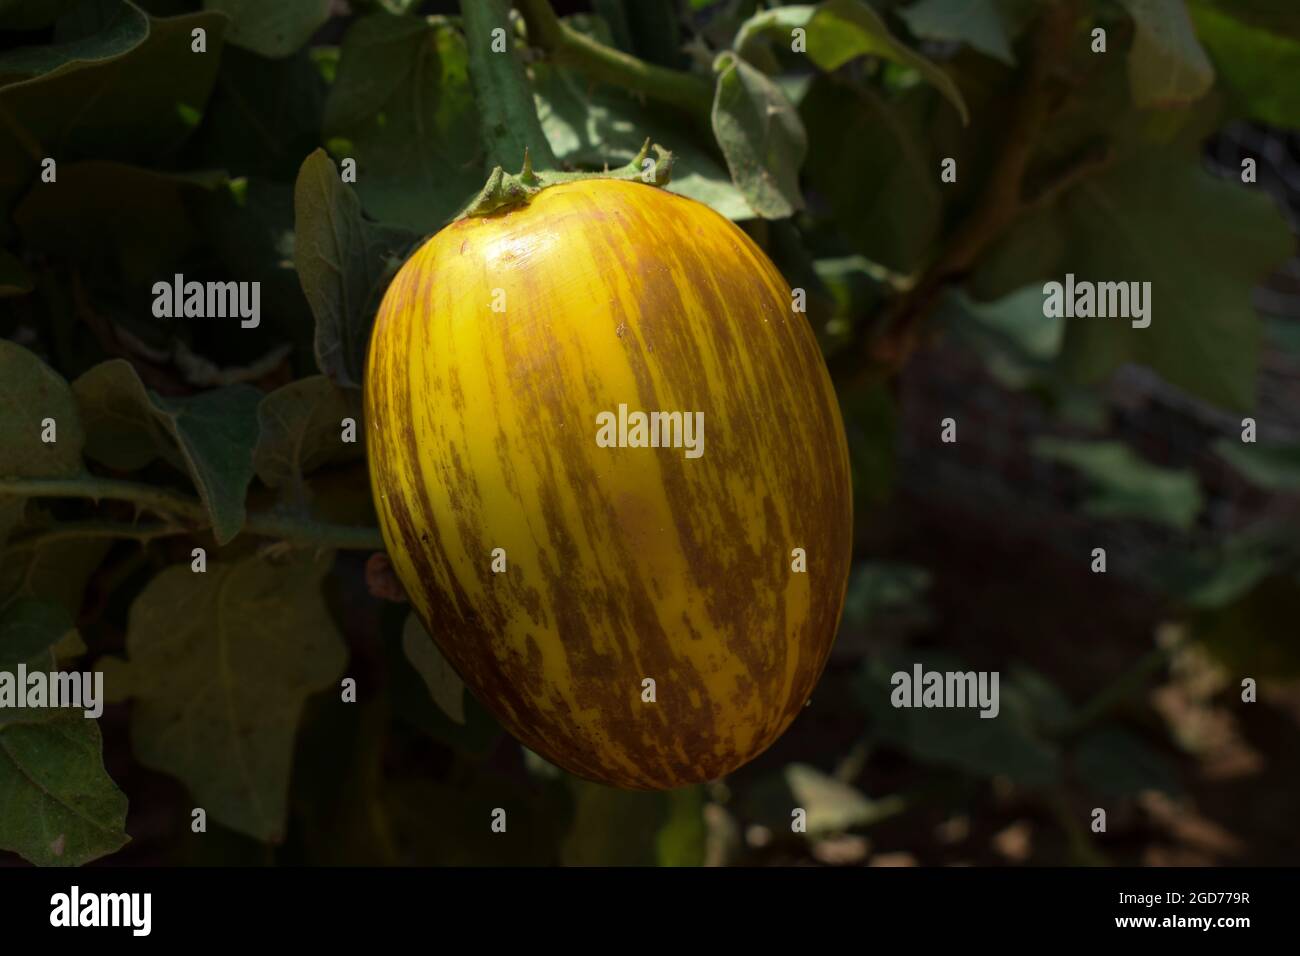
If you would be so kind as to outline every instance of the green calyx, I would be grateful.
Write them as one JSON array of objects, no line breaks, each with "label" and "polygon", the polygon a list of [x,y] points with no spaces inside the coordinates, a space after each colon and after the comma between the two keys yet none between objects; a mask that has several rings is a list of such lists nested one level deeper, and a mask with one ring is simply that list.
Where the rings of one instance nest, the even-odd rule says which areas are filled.
[{"label": "green calyx", "polygon": [[[534,171],[529,151],[525,150],[522,170],[517,174],[506,173],[500,166],[494,168],[485,187],[456,219],[489,215],[510,207],[527,202],[543,190],[551,186],[587,180],[609,179],[632,182],[639,182],[663,188],[670,182],[674,159],[672,153],[647,139],[638,154],[626,165],[617,169],[600,172],[580,172]],[[651,161],[649,157],[652,147],[657,159]]]}]

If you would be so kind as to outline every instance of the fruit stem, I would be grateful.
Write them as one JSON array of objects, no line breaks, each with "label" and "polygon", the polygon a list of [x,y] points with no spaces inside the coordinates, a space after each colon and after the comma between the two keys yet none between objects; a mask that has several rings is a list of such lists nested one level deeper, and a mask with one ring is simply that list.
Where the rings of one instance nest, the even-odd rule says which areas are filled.
[{"label": "fruit stem", "polygon": [[515,49],[514,29],[510,21],[510,0],[460,0],[463,27],[467,43],[470,76],[475,93],[475,103],[480,112],[480,128],[486,149],[488,169],[517,162],[520,155],[527,149],[543,169],[559,165],[539,121],[531,86]]},{"label": "fruit stem", "polygon": [[584,180],[607,179],[631,182],[640,182],[663,188],[670,182],[673,164],[673,153],[656,144],[652,147],[658,158],[652,163],[649,159],[651,141],[647,139],[638,154],[626,165],[617,169],[598,172],[560,172],[545,170],[538,172],[534,170],[530,151],[525,147],[521,172],[517,174],[506,173],[500,165],[493,169],[485,186],[456,219],[490,215],[506,208],[528,202],[541,191],[551,186]]}]

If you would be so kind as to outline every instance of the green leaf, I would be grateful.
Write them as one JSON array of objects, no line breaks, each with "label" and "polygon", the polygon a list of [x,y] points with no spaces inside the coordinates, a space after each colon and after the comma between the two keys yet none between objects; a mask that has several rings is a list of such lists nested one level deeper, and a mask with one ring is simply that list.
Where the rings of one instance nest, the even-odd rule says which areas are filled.
[{"label": "green leaf", "polygon": [[[82,474],[85,430],[73,391],[61,377],[31,352],[7,340],[0,340],[0,478],[68,478]],[[19,595],[60,604],[71,612],[79,610],[86,581],[102,559],[111,541],[71,537],[17,542],[7,540],[24,518],[26,499],[0,494],[0,605]],[[48,417],[55,421],[57,441],[47,444],[42,441],[43,421]]]},{"label": "green leaf", "polygon": [[[25,665],[28,671],[52,672],[57,668],[56,646],[66,640],[77,636],[72,614],[65,605],[19,595],[0,610],[0,674],[15,675],[20,664]],[[33,708],[0,708],[0,730],[9,725],[40,723],[60,716],[63,712],[52,706]],[[77,711],[77,715],[84,717],[83,711]]]},{"label": "green leaf", "polygon": [[1056,684],[1044,675],[1023,665],[1017,664],[1008,669],[1007,679],[1016,700],[1022,701],[1031,716],[1033,727],[1051,735],[1066,727],[1073,718],[1075,712],[1068,698]]},{"label": "green leaf", "polygon": [[1214,446],[1215,452],[1256,485],[1270,491],[1286,493],[1300,491],[1300,446],[1273,446],[1244,443],[1230,439],[1219,439]]},{"label": "green leaf", "polygon": [[11,724],[0,727],[0,805],[6,809],[0,816],[0,848],[16,852],[32,864],[78,866],[112,853],[129,842],[124,827],[128,801],[108,775],[103,764],[98,723],[75,712],[35,724]]},{"label": "green leaf", "polygon": [[[258,409],[259,435],[253,458],[254,470],[265,485],[286,491],[292,500],[299,504],[306,503],[307,491],[303,476],[325,465],[364,457],[364,434],[360,396],[356,391],[340,389],[323,376],[310,376],[283,386],[262,399]],[[342,440],[343,418],[352,418],[356,424],[357,442],[347,444]]]},{"label": "green leaf", "polygon": [[505,733],[490,712],[471,693],[461,696],[465,722],[458,724],[434,702],[424,678],[412,663],[404,648],[404,636],[409,616],[408,606],[387,602],[384,607],[381,619],[381,631],[384,641],[384,662],[389,681],[388,690],[394,714],[407,723],[471,760],[482,761],[495,750]]},{"label": "green leaf", "polygon": [[1228,667],[1234,686],[1244,677],[1290,681],[1300,675],[1300,641],[1296,640],[1294,623],[1300,616],[1300,580],[1291,575],[1276,575],[1266,578],[1246,594],[1227,606],[1206,611],[1193,620],[1192,631],[1195,638],[1202,641],[1211,654]]},{"label": "green leaf", "polygon": [[999,0],[922,0],[903,9],[898,12],[916,36],[930,40],[966,43],[974,49],[1010,65],[1016,63],[1012,47],[1012,27]]},{"label": "green leaf", "polygon": [[1063,216],[1048,214],[1030,215],[1024,218],[990,248],[966,283],[971,299],[983,301],[1002,300],[1018,292],[1035,280],[1052,277],[1064,259],[1067,242],[1066,232],[1067,224]]},{"label": "green leaf", "polygon": [[[58,669],[57,649],[59,645],[79,640],[71,612],[64,605],[18,595],[0,610],[0,674],[12,679],[21,664],[29,672],[49,673]],[[36,724],[60,717],[68,712],[52,706],[0,708],[0,729],[17,724]],[[74,711],[79,716],[84,717],[84,711]]]},{"label": "green leaf", "polygon": [[382,286],[386,284],[386,256],[409,245],[410,235],[367,222],[362,216],[360,200],[341,181],[339,172],[325,151],[317,149],[304,161],[296,182],[294,196],[295,218],[294,260],[304,292],[316,318],[315,352],[318,367],[330,380],[343,387],[359,388],[363,372],[366,346]]},{"label": "green leaf", "polygon": [[1183,792],[1176,770],[1167,760],[1136,736],[1120,728],[1106,727],[1089,734],[1078,743],[1073,756],[1075,771],[1084,785],[1092,792],[1102,796],[1115,798],[1134,797],[1145,791],[1156,790],[1178,798]]},{"label": "green leaf", "polygon": [[358,163],[357,191],[369,216],[425,234],[432,233],[465,204],[483,184],[483,148],[478,128],[477,109],[468,78],[468,55],[463,37],[450,26],[418,18],[378,15],[359,19],[344,36],[336,79],[328,97],[324,120],[325,136],[350,142],[348,155]]},{"label": "green leaf", "polygon": [[964,124],[970,117],[958,86],[945,71],[895,38],[879,14],[863,0],[827,0],[816,6],[802,5],[786,6],[758,13],[744,23],[737,34],[733,47],[741,56],[752,56],[751,44],[764,35],[779,37],[781,43],[789,43],[792,29],[805,28],[808,57],[822,70],[832,72],[859,56],[874,56],[917,71],[925,81],[935,86],[957,108]]},{"label": "green leaf", "polygon": [[919,662],[925,671],[964,672],[971,670],[949,655],[922,651],[906,656],[900,651],[866,660],[859,678],[858,695],[872,719],[872,731],[876,736],[924,762],[953,767],[980,777],[1004,777],[1023,787],[1046,787],[1055,783],[1061,774],[1060,755],[1056,747],[1041,736],[1036,727],[1032,696],[1010,681],[999,681],[999,715],[995,718],[980,718],[978,708],[894,708],[891,701],[893,673],[901,671],[911,675],[914,664]]},{"label": "green leaf", "polygon": [[1214,82],[1214,69],[1193,28],[1184,0],[1121,0],[1135,21],[1136,31],[1128,59],[1129,76],[1134,102],[1141,108],[1168,108],[1186,105],[1198,99],[1210,90]]},{"label": "green leaf", "polygon": [[442,654],[415,614],[410,613],[403,628],[402,645],[407,658],[423,679],[431,698],[446,715],[457,724],[464,725],[466,721],[464,700],[465,696],[464,683]]},{"label": "green leaf", "polygon": [[39,76],[49,76],[72,71],[121,56],[143,43],[149,34],[149,17],[132,3],[124,2],[116,5],[104,29],[91,35],[62,42],[14,48],[0,53],[0,83]]},{"label": "green leaf", "polygon": [[1291,36],[1282,35],[1237,17],[1242,13],[1235,9],[1216,9],[1199,2],[1190,8],[1196,28],[1218,71],[1222,86],[1228,91],[1234,111],[1252,119],[1274,125],[1295,128],[1300,126],[1300,82],[1278,82],[1281,77],[1300,76],[1300,14],[1293,13],[1297,21]]},{"label": "green leaf", "polygon": [[24,499],[0,496],[0,603],[26,597],[55,604],[74,612],[81,608],[85,586],[113,543],[110,539],[64,534],[46,536],[39,534],[6,541],[6,524],[10,532],[22,520]]},{"label": "green leaf", "polygon": [[1050,384],[1055,374],[1055,363],[1063,344],[1066,320],[1058,316],[1044,316],[1042,290],[1037,286],[1028,286],[998,301],[985,303],[975,302],[962,291],[950,292],[937,309],[938,320],[958,339],[980,355],[990,373],[1004,388],[1019,389],[1040,384]]},{"label": "green leaf", "polygon": [[[24,478],[28,477],[49,478],[74,476],[83,470],[81,454],[85,440],[85,432],[73,393],[64,379],[30,351],[8,340],[0,340],[0,477]],[[47,443],[42,440],[45,419],[53,419],[56,441]]]},{"label": "green leaf", "polygon": [[[65,607],[50,602],[26,598],[19,598],[6,605],[0,613],[0,671],[11,672],[21,663],[47,671],[54,662],[53,647],[75,629],[72,613]],[[9,714],[0,714],[0,723]]]},{"label": "green leaf", "polygon": [[895,611],[920,608],[923,604],[924,595],[932,580],[925,569],[911,565],[886,562],[861,562],[852,570],[846,592],[842,623],[842,627],[850,629],[863,629],[874,623],[879,616]]},{"label": "green leaf", "polygon": [[132,738],[136,757],[147,766],[179,777],[214,820],[258,839],[275,842],[284,835],[287,794],[295,734],[305,698],[336,683],[347,661],[346,647],[322,600],[321,583],[333,560],[332,552],[308,558],[298,553],[282,563],[256,556],[234,563],[209,563],[206,573],[193,573],[187,565],[169,567],[147,584],[130,609],[126,647],[130,659],[126,669],[133,697]]},{"label": "green leaf", "polygon": [[270,2],[263,0],[204,0],[204,9],[225,14],[232,20],[227,36],[230,43],[269,58],[278,58],[290,55],[302,47],[330,17],[331,0],[277,0]]},{"label": "green leaf", "polygon": [[1089,482],[1092,493],[1083,506],[1087,514],[1102,518],[1133,518],[1166,525],[1185,532],[1192,527],[1206,501],[1194,472],[1158,467],[1140,458],[1126,445],[1120,442],[1081,442],[1043,437],[1033,443],[1033,453],[1039,457],[1068,465],[1082,472]]},{"label": "green leaf", "polygon": [[1196,160],[1158,148],[1071,189],[1052,209],[1021,224],[991,257],[1005,260],[1005,245],[1024,248],[1023,230],[1034,236],[1049,231],[1041,220],[1047,217],[1060,241],[1059,256],[1045,256],[1035,264],[1059,282],[1070,271],[1078,282],[1151,281],[1150,327],[1137,328],[1123,318],[1073,318],[1067,324],[1062,366],[1075,381],[1096,383],[1126,361],[1148,365],[1168,381],[1222,407],[1241,410],[1253,407],[1261,327],[1251,299],[1254,285],[1290,256],[1294,245],[1284,221],[1266,195],[1211,177]]},{"label": "green leaf", "polygon": [[1189,552],[1180,550],[1156,568],[1156,579],[1163,588],[1189,607],[1205,609],[1222,607],[1240,598],[1284,564],[1292,563],[1285,553],[1295,547],[1293,539],[1285,529],[1266,527],[1260,532],[1241,533],[1208,547]]},{"label": "green leaf", "polygon": [[327,87],[308,49],[290,57],[273,60],[233,47],[223,52],[220,71],[202,124],[191,145],[203,165],[223,168],[233,176],[253,176],[291,182],[304,156],[322,142],[322,117]]},{"label": "green leaf", "polygon": [[712,127],[726,159],[733,180],[755,212],[767,219],[785,218],[803,207],[798,176],[807,148],[807,137],[797,111],[777,86],[760,72],[738,57],[733,57],[718,75],[712,114]]},{"label": "green leaf", "polygon": [[594,85],[575,72],[547,64],[536,64],[533,69],[534,90],[541,126],[559,161],[566,166],[600,169],[607,163],[612,168],[635,157],[647,137],[672,148],[674,163],[668,190],[701,201],[732,220],[751,219],[756,215],[734,184],[728,171],[670,121],[618,90],[606,85]]},{"label": "green leaf", "polygon": [[[218,68],[225,20],[219,15],[202,13],[163,19],[151,19],[148,39],[123,53],[74,69],[60,70],[0,87],[0,115],[5,116],[9,134],[0,138],[0,208],[6,208],[31,184],[44,189],[51,185],[37,182],[43,158],[56,157],[60,165],[85,158],[154,164],[166,159],[194,130],[194,114],[204,108]],[[207,30],[207,54],[191,53],[191,30],[198,28]]]},{"label": "green leaf", "polygon": [[164,398],[146,388],[134,368],[123,359],[114,359],[93,367],[72,384],[86,424],[86,455],[118,470],[138,469],[160,456],[189,474],[213,523],[213,534],[221,545],[233,539],[244,525],[245,495],[253,474],[252,454],[258,438],[257,410],[262,394],[248,385],[232,385],[181,398]]},{"label": "green leaf", "polygon": [[800,108],[809,141],[806,176],[811,191],[824,201],[839,228],[852,240],[855,249],[872,261],[906,275],[921,268],[938,238],[943,206],[938,184],[937,164],[931,165],[920,98],[912,96],[891,102],[871,89],[856,90],[830,77],[815,81]]}]

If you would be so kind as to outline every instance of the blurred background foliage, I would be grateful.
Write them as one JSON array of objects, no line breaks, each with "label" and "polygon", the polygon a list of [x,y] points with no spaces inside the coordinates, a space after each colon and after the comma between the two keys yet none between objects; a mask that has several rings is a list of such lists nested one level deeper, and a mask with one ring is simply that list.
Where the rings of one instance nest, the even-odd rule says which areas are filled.
[{"label": "blurred background foliage", "polygon": [[[37,863],[653,864],[1292,863],[1300,856],[1297,520],[1300,489],[1300,11],[1292,0],[842,0],[792,7],[746,0],[517,2],[504,101],[484,103],[457,4],[406,0],[0,0],[0,523],[0,663],[103,669],[113,701],[99,721],[6,711],[0,730],[0,857]],[[461,686],[402,604],[387,600],[361,450],[337,443],[337,421],[361,415],[355,387],[377,298],[403,257],[466,203],[516,131],[493,120],[533,121],[566,169],[626,163],[648,135],[678,156],[673,187],[739,222],[802,289],[841,396],[855,471],[856,562],[833,659],[806,712],[769,752],[724,782],[663,794],[626,793],[572,779],[521,748]],[[1001,671],[1002,716],[890,708],[889,674],[914,663]],[[151,286],[173,276],[262,282],[261,325],[155,319]],[[1154,322],[1044,319],[1041,283],[1069,272],[1083,279],[1153,282]],[[59,420],[57,446],[35,444],[45,416]],[[359,703],[338,706],[342,676],[357,679]],[[189,573],[193,546],[209,550],[209,574]],[[208,833],[191,833],[192,807],[208,811]],[[1093,807],[1107,808],[1107,832],[1089,831]],[[339,181],[342,159],[357,160],[356,185]],[[807,810],[807,834],[790,831],[794,806]],[[488,828],[496,807],[508,811],[507,835]],[[1241,702],[1242,679],[1258,682],[1258,702]],[[57,159],[57,182],[42,182],[44,158]]]}]

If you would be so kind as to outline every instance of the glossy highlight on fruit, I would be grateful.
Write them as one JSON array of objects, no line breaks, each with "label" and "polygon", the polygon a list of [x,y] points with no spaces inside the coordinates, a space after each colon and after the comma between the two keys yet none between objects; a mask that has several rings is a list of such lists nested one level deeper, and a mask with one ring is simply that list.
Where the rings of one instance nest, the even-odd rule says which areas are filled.
[{"label": "glossy highlight on fruit", "polygon": [[[364,385],[372,489],[391,560],[421,620],[470,689],[527,747],[575,774],[625,788],[660,789],[717,779],[752,759],[782,734],[805,704],[827,660],[843,604],[851,549],[851,494],[847,447],[836,399],[814,335],[776,267],[740,229],[702,204],[642,183],[595,179],[547,187],[528,202],[491,215],[461,218],[430,238],[402,268],[382,301],[370,342]],[[690,459],[681,447],[600,447],[598,415],[631,410],[703,413],[703,454]]]}]

